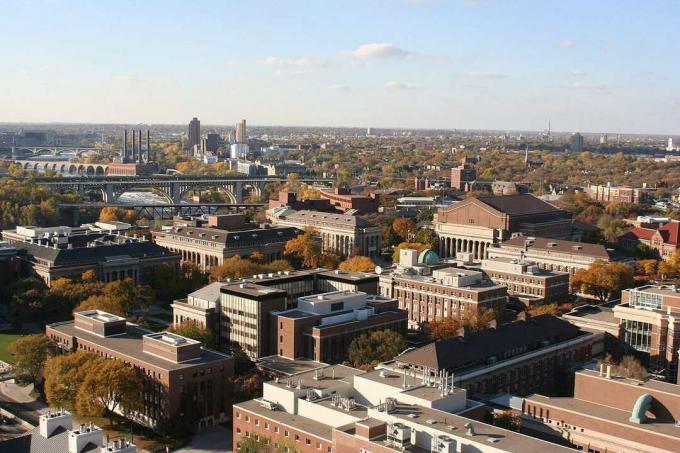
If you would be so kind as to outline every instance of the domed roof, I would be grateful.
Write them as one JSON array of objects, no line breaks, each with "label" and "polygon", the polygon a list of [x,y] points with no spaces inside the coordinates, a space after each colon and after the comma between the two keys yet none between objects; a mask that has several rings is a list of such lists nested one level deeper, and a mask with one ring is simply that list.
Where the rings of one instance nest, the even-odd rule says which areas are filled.
[{"label": "domed roof", "polygon": [[418,257],[418,263],[420,264],[433,265],[438,263],[440,259],[436,252],[428,249],[421,252]]}]

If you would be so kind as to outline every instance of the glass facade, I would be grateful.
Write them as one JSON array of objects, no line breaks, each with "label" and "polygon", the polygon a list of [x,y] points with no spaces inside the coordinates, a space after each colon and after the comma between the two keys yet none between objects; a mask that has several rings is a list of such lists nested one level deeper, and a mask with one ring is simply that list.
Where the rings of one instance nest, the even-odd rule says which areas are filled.
[{"label": "glass facade", "polygon": [[624,320],[622,324],[624,332],[624,341],[629,345],[638,351],[649,352],[650,350],[652,331],[652,324],[633,320]]},{"label": "glass facade", "polygon": [[629,295],[630,293],[629,303],[631,307],[652,310],[660,310],[662,306],[663,295],[657,294],[644,291],[630,290]]}]

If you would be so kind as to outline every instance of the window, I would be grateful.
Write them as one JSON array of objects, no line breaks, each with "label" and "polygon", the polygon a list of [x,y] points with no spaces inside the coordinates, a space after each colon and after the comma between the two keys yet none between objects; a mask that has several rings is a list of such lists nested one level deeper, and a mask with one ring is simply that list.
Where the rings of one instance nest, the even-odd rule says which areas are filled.
[{"label": "window", "polygon": [[622,321],[624,333],[624,341],[629,345],[638,351],[649,352],[650,350],[652,331],[652,324],[628,319]]},{"label": "window", "polygon": [[331,304],[331,311],[336,311],[345,309],[344,308],[344,302],[336,302]]},{"label": "window", "polygon": [[300,436],[297,434],[295,434],[295,441],[298,442],[300,441]]}]

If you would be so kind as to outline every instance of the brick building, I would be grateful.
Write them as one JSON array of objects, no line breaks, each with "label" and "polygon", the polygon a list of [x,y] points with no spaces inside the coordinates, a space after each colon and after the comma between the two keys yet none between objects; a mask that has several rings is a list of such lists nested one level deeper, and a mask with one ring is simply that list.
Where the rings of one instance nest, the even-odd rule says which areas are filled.
[{"label": "brick building", "polygon": [[407,312],[398,308],[397,300],[355,291],[345,290],[307,296],[298,298],[298,308],[272,313],[272,330],[276,345],[273,352],[280,356],[292,359],[305,358],[325,363],[338,363],[345,359],[350,345],[354,338],[369,332],[383,330],[393,330],[405,336],[407,328]]},{"label": "brick building", "polygon": [[172,226],[159,231],[152,232],[154,242],[159,245],[181,255],[182,261],[191,262],[195,264],[204,271],[209,271],[212,267],[222,265],[225,258],[236,256],[247,257],[256,251],[263,254],[266,262],[283,258],[284,247],[286,242],[302,232],[296,228],[277,226],[247,222],[244,214],[230,214],[228,215],[211,215],[204,219],[175,219]]},{"label": "brick building", "polygon": [[479,421],[483,417],[484,406],[467,398],[466,391],[452,386],[448,375],[435,377],[395,370],[374,370],[366,372],[341,365],[330,365],[263,384],[263,397],[234,405],[233,414],[233,443],[235,447],[245,438],[267,439],[276,447],[303,453],[338,453],[353,452],[392,453],[396,451],[449,453],[474,451],[482,453],[503,452],[542,453],[549,452],[561,453],[571,450],[518,433],[491,426]]},{"label": "brick building", "polygon": [[477,198],[471,197],[455,205],[439,209],[433,220],[434,229],[440,240],[439,255],[443,257],[455,257],[460,253],[472,253],[475,259],[487,258],[487,252],[494,244],[498,244],[516,235],[520,235],[561,239],[570,239],[578,234],[572,220],[572,214],[529,194],[518,194],[516,195],[481,197]]},{"label": "brick building", "polygon": [[270,314],[274,311],[281,311],[297,307],[299,297],[336,291],[351,291],[378,294],[378,275],[318,268],[308,270],[288,271],[256,275],[251,278],[222,282],[215,282],[191,294],[185,299],[175,300],[173,304],[173,321],[176,325],[189,320],[212,329],[221,347],[227,347],[233,343],[238,343],[251,358],[255,359],[276,353],[276,344],[270,340],[275,332],[270,330]]},{"label": "brick building", "polygon": [[621,303],[613,308],[614,315],[620,326],[620,333],[619,338],[623,345],[637,352],[653,375],[671,382],[677,382],[678,376],[678,350],[680,350],[680,292],[676,286],[657,286],[649,285],[623,290],[621,297]]},{"label": "brick building", "polygon": [[268,217],[276,224],[282,226],[294,227],[303,230],[310,227],[317,231],[321,239],[322,251],[332,251],[348,257],[354,250],[360,250],[362,255],[369,256],[375,258],[381,254],[381,230],[362,218],[349,214],[335,214],[305,210],[297,211],[283,207],[267,210]]},{"label": "brick building", "polygon": [[565,272],[554,271],[542,269],[535,263],[527,260],[502,257],[490,258],[482,260],[481,269],[490,280],[499,285],[503,285],[507,287],[508,294],[527,305],[565,301],[569,294],[569,274]]},{"label": "brick building", "polygon": [[680,439],[677,422],[680,418],[680,386],[652,380],[642,381],[620,377],[609,369],[596,371],[584,370],[576,373],[573,397],[548,397],[540,395],[532,395],[524,400],[522,411],[522,427],[546,438],[552,437],[560,441],[565,440],[580,450],[597,453],[652,452],[680,452]]},{"label": "brick building", "polygon": [[422,347],[402,353],[392,361],[382,365],[390,369],[409,369],[419,373],[426,372],[434,375],[443,371],[451,374],[453,385],[465,389],[470,396],[479,399],[489,398],[501,393],[524,395],[539,392],[549,395],[562,394],[569,389],[571,367],[588,361],[603,351],[603,334],[583,331],[567,322],[551,315],[543,315],[513,322],[498,328],[485,329],[475,333],[470,333],[448,340],[434,342]]},{"label": "brick building", "polygon": [[611,261],[609,253],[605,247],[600,244],[583,243],[542,237],[534,237],[518,236],[503,242],[497,246],[488,248],[488,258],[502,258],[519,260],[524,259],[534,262],[542,269],[560,272],[566,272],[572,275],[580,269],[586,269],[594,262],[599,260],[607,262]]},{"label": "brick building", "polygon": [[507,300],[507,287],[488,281],[482,272],[454,267],[443,267],[437,268],[419,263],[417,251],[406,249],[401,251],[399,266],[391,272],[380,275],[380,295],[399,300],[399,308],[408,311],[410,328],[417,328],[429,321],[451,318],[460,319],[471,314],[479,314],[490,309],[499,314],[504,311]]},{"label": "brick building", "polygon": [[474,168],[475,159],[463,158],[459,166],[451,169],[451,188],[461,191],[468,191],[471,183],[475,181],[477,176],[475,166]]},{"label": "brick building", "polygon": [[64,226],[45,228],[29,226],[20,226],[13,230],[4,230],[1,235],[10,244],[19,251],[18,257],[23,269],[42,278],[48,286],[56,279],[64,277],[69,278],[78,278],[86,271],[91,270],[95,272],[101,282],[107,282],[129,278],[138,284],[150,282],[154,268],[163,264],[179,265],[179,255],[145,239],[125,234],[131,225],[119,222],[98,222],[77,227]]},{"label": "brick building", "polygon": [[108,359],[120,360],[138,370],[144,375],[144,388],[140,389],[144,395],[145,406],[142,412],[132,415],[135,420],[153,428],[159,423],[177,416],[183,411],[183,404],[192,404],[199,417],[199,426],[203,427],[226,421],[229,417],[231,394],[227,379],[233,375],[233,357],[205,348],[200,342],[167,332],[154,332],[128,322],[123,318],[97,310],[74,313],[74,320],[46,325],[46,335],[56,343],[62,352],[88,351]]},{"label": "brick building", "polygon": [[618,238],[618,243],[623,247],[630,250],[634,250],[640,245],[644,245],[657,252],[660,257],[665,259],[674,255],[680,248],[680,222],[676,221],[670,221],[656,228],[642,227],[636,227]]},{"label": "brick building", "polygon": [[605,185],[589,185],[586,189],[586,193],[593,199],[605,203],[616,203],[639,204],[647,199],[656,189],[644,186],[640,188],[627,187],[623,186],[616,186],[608,183]]},{"label": "brick building", "polygon": [[336,188],[332,191],[326,190],[320,190],[320,197],[327,200],[338,210],[342,212],[351,211],[357,214],[361,215],[373,213],[377,213],[379,205],[377,196],[374,192],[368,196],[362,195],[356,195],[352,194],[350,189],[346,188]]}]

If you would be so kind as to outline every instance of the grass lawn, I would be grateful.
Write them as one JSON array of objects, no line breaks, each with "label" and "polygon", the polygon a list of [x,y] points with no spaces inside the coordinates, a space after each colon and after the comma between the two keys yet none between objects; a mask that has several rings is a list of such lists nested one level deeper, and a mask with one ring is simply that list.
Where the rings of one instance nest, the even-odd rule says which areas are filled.
[{"label": "grass lawn", "polygon": [[25,335],[24,334],[14,333],[0,333],[0,360],[11,363],[13,361],[11,355],[8,351],[8,345],[13,342],[20,337]]}]

